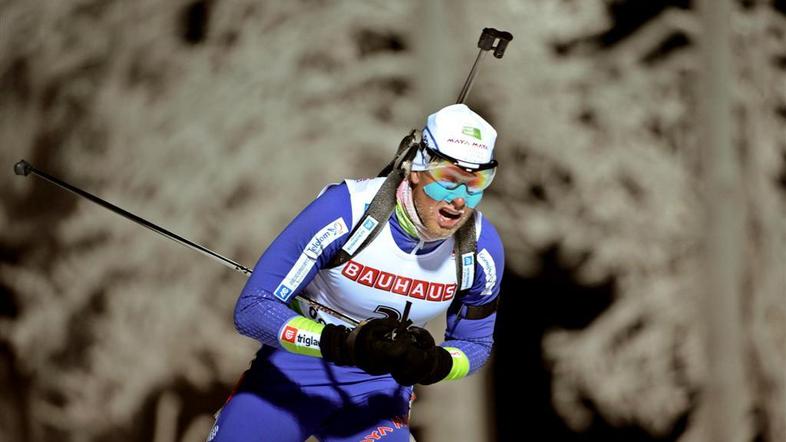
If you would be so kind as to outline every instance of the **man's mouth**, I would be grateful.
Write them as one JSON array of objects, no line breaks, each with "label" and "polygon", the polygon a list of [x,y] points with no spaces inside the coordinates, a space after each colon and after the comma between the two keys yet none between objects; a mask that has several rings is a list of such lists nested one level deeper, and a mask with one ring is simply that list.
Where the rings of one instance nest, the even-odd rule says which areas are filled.
[{"label": "man's mouth", "polygon": [[456,220],[460,218],[462,214],[462,212],[453,211],[446,208],[441,208],[439,211],[440,215],[450,220]]},{"label": "man's mouth", "polygon": [[439,208],[438,215],[438,223],[442,228],[451,229],[455,227],[460,220],[463,214],[463,211],[459,211],[453,210],[447,207]]}]

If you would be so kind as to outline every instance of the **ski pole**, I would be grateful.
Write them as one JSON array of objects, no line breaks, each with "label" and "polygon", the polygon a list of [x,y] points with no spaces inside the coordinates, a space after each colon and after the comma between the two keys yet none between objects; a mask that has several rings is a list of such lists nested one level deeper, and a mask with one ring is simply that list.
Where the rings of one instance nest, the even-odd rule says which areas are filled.
[{"label": "ski pole", "polygon": [[[504,31],[500,31],[494,28],[484,28],[481,33],[478,43],[479,51],[475,61],[460,93],[456,103],[464,103],[478,73],[480,64],[487,52],[493,49],[493,53],[494,57],[501,59],[508,44],[513,38],[511,33]],[[496,47],[494,44],[496,40]]]},{"label": "ski pole", "polygon": [[[24,159],[15,164],[14,169],[16,175],[25,176],[32,174],[88,200],[150,230],[213,259],[247,276],[251,276],[252,270],[187,239],[180,236],[98,197],[37,169]],[[315,308],[355,325],[359,325],[359,321],[312,300],[296,295],[295,298],[308,303]]]}]

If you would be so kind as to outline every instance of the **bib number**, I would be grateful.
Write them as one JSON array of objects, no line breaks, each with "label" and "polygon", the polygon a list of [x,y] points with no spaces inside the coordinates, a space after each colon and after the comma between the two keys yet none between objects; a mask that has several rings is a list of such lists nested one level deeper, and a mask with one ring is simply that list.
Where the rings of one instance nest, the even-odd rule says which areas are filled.
[{"label": "bib number", "polygon": [[380,305],[375,308],[375,313],[379,313],[384,315],[388,318],[396,319],[397,321],[401,319],[401,313],[397,310],[392,307]]}]

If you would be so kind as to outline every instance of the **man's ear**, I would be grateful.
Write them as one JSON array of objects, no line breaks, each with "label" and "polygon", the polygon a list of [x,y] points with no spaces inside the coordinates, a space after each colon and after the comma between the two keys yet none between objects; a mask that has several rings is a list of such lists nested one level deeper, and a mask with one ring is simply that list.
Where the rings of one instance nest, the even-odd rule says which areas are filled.
[{"label": "man's ear", "polygon": [[412,171],[411,173],[410,171],[409,182],[415,185],[419,184],[420,180],[420,176],[418,172]]}]

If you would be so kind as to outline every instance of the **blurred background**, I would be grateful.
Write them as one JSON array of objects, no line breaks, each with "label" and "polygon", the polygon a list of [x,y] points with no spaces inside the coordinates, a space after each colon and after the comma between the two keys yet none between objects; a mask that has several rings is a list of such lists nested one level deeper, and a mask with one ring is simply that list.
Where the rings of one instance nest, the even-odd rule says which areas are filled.
[{"label": "blurred background", "polygon": [[[454,102],[476,55],[480,29],[493,26],[515,35],[502,61],[487,56],[467,103],[497,128],[499,171],[480,208],[498,228],[506,248],[506,265],[494,357],[480,373],[467,379],[418,388],[411,429],[418,441],[548,440],[553,441],[712,441],[705,429],[722,420],[712,413],[714,385],[726,385],[735,399],[727,420],[736,432],[727,440],[777,442],[786,440],[786,0],[735,0],[730,3],[728,67],[718,105],[704,88],[719,70],[708,69],[704,53],[725,45],[700,43],[707,34],[697,3],[689,0],[331,1],[178,0],[0,0],[0,167],[0,316],[0,441],[204,441],[216,412],[259,346],[235,332],[231,313],[246,277],[36,178],[14,176],[11,166],[20,159],[249,267],[276,235],[329,182],[376,175],[409,130],[422,127],[428,113]],[[729,300],[728,327],[707,326],[716,298]],[[731,155],[714,155],[706,133],[724,134]],[[708,109],[728,110],[729,124],[712,125]],[[734,366],[732,382],[717,381],[715,368]],[[705,330],[732,333],[713,348]],[[725,185],[714,186],[712,170],[719,170]],[[725,205],[720,217],[712,204]]]}]

